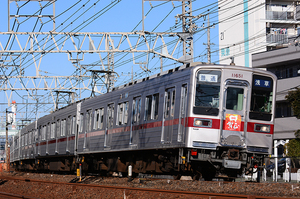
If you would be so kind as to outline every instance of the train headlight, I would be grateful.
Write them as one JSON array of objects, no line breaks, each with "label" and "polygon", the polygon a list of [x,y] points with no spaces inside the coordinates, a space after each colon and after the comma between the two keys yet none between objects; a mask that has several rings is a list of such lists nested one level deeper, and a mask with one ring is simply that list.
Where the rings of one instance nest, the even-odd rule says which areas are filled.
[{"label": "train headlight", "polygon": [[259,132],[270,133],[270,125],[256,124],[255,123],[254,131]]},{"label": "train headlight", "polygon": [[211,127],[212,125],[212,120],[205,119],[195,118],[194,118],[194,126],[199,127]]},{"label": "train headlight", "polygon": [[201,126],[202,125],[202,121],[200,120],[195,120],[194,122],[194,126]]}]

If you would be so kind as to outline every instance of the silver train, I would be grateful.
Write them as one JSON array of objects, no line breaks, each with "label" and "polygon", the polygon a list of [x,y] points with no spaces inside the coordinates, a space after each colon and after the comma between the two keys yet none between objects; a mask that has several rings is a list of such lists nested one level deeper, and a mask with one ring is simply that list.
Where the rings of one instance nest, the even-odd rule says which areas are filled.
[{"label": "silver train", "polygon": [[113,172],[126,172],[130,164],[134,173],[149,173],[177,175],[191,175],[195,179],[203,178],[209,180],[216,177],[229,179],[263,165],[265,156],[272,153],[272,138],[274,130],[274,121],[276,78],[272,73],[266,71],[244,67],[215,65],[208,65],[200,63],[191,63],[165,72],[130,83],[118,88],[114,88],[112,92],[79,101],[43,117],[25,127],[15,136],[11,145],[11,165],[20,170],[67,171],[75,171],[81,163],[83,171],[109,174]]}]

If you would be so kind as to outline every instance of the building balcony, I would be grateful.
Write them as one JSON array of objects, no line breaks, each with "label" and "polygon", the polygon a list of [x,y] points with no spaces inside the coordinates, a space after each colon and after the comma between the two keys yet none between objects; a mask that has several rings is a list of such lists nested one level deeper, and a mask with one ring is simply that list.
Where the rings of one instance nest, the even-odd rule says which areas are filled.
[{"label": "building balcony", "polygon": [[266,37],[267,44],[268,43],[284,44],[288,44],[289,43],[289,39],[287,34],[268,34]]},{"label": "building balcony", "polygon": [[289,12],[285,11],[287,12],[279,11],[270,11],[266,10],[266,19],[269,20],[296,20],[294,16],[294,12]]}]

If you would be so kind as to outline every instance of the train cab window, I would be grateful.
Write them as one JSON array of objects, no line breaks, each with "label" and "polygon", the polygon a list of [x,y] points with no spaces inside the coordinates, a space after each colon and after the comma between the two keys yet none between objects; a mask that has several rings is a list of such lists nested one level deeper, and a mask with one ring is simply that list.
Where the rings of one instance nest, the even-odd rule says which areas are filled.
[{"label": "train cab window", "polygon": [[52,139],[55,138],[55,132],[56,128],[55,124],[57,123],[53,122],[51,125],[51,134],[50,138]]},{"label": "train cab window", "polygon": [[243,110],[243,104],[244,90],[243,88],[229,87],[227,88],[226,105],[226,109],[234,110],[238,110],[239,111]]},{"label": "train cab window", "polygon": [[219,113],[219,107],[220,87],[221,75],[221,71],[213,70],[201,70],[197,72],[196,79],[195,106],[194,104],[193,113],[195,114],[210,115],[217,116]]},{"label": "train cab window", "polygon": [[272,117],[272,110],[273,90],[273,82],[272,78],[258,75],[253,75],[252,86],[250,111],[249,116],[250,120],[251,119],[270,121]]},{"label": "train cab window", "polygon": [[133,114],[132,112],[133,118],[133,123],[138,123],[140,120],[141,104],[141,97],[137,97],[133,99]]}]

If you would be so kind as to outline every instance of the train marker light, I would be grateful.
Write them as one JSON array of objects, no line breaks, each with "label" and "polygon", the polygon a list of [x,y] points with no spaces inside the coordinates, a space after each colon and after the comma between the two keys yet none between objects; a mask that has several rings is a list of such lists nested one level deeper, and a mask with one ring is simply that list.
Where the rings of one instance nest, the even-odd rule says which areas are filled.
[{"label": "train marker light", "polygon": [[192,157],[193,156],[197,156],[198,155],[197,150],[198,149],[192,149],[191,152]]},{"label": "train marker light", "polygon": [[194,118],[194,126],[201,127],[211,127],[212,125],[212,120],[206,119]]},{"label": "train marker light", "polygon": [[254,130],[254,131],[259,132],[269,133],[270,131],[270,125],[256,124],[255,123]]}]

